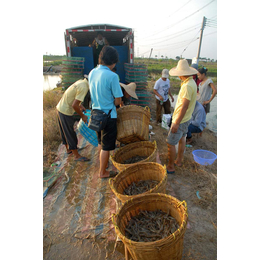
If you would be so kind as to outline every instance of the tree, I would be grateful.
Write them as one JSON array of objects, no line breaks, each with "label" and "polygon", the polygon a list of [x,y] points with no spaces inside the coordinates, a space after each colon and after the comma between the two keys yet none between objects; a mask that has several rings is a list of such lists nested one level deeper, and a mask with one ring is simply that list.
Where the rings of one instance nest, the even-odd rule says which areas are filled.
[{"label": "tree", "polygon": [[180,60],[180,57],[178,56],[176,56],[176,60]]}]

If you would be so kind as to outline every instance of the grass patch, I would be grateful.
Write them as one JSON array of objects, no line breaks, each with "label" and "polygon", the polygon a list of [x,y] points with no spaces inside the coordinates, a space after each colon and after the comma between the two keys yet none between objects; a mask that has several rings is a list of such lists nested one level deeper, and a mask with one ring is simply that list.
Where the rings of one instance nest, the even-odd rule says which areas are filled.
[{"label": "grass patch", "polygon": [[66,58],[66,55],[43,55],[43,66],[60,66],[62,63],[62,59]]},{"label": "grass patch", "polygon": [[[172,68],[177,66],[178,60],[168,59],[157,59],[139,58],[135,58],[135,63],[140,63],[145,64],[147,65],[148,75],[148,81],[154,81],[158,80],[161,76],[161,71],[165,68],[169,70]],[[207,76],[213,79],[214,84],[217,84],[217,62],[208,62],[200,61],[199,64],[199,68],[204,67],[208,68]],[[171,86],[175,87],[173,88],[180,87],[180,82],[178,78],[176,77],[171,77],[170,75]]]},{"label": "grass patch", "polygon": [[56,154],[58,147],[61,142],[61,138],[60,136],[57,118],[57,113],[56,106],[61,98],[63,93],[62,91],[53,90],[43,91],[43,150],[44,166],[48,166],[52,163],[56,156]]}]

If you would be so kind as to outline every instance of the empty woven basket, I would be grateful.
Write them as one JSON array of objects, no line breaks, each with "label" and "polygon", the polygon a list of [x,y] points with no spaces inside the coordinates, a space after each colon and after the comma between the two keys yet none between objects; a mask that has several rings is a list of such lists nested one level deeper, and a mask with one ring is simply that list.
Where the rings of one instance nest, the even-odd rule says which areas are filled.
[{"label": "empty woven basket", "polygon": [[121,108],[117,110],[117,140],[122,143],[126,144],[141,141],[145,141],[149,140],[149,129],[150,115],[150,111],[149,107],[146,106],[145,108],[140,106],[133,105],[129,105]]}]

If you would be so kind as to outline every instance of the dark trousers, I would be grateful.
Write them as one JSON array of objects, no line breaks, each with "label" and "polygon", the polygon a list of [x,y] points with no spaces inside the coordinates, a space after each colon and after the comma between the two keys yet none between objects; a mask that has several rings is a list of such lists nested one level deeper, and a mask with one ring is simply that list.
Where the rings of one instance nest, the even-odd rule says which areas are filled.
[{"label": "dark trousers", "polygon": [[77,149],[78,139],[77,141],[77,136],[74,130],[74,121],[75,123],[73,116],[69,116],[61,113],[58,111],[58,119],[60,132],[62,139],[64,145],[68,145],[69,150],[73,150]]},{"label": "dark trousers", "polygon": [[170,111],[171,105],[170,101],[169,99],[161,105],[159,100],[156,99],[156,119],[157,123],[161,123],[162,121],[162,106],[164,109],[164,114],[171,114],[171,109]]},{"label": "dark trousers", "polygon": [[190,124],[188,128],[187,137],[187,139],[190,139],[192,137],[192,133],[198,133],[202,132],[200,128],[191,124]]}]

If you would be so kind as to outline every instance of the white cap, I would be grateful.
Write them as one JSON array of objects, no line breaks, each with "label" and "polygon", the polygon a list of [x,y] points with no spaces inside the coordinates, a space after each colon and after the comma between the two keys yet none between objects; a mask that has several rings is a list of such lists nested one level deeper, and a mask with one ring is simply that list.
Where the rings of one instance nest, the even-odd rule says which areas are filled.
[{"label": "white cap", "polygon": [[169,78],[169,71],[167,69],[163,69],[162,72],[162,77],[165,78]]}]

